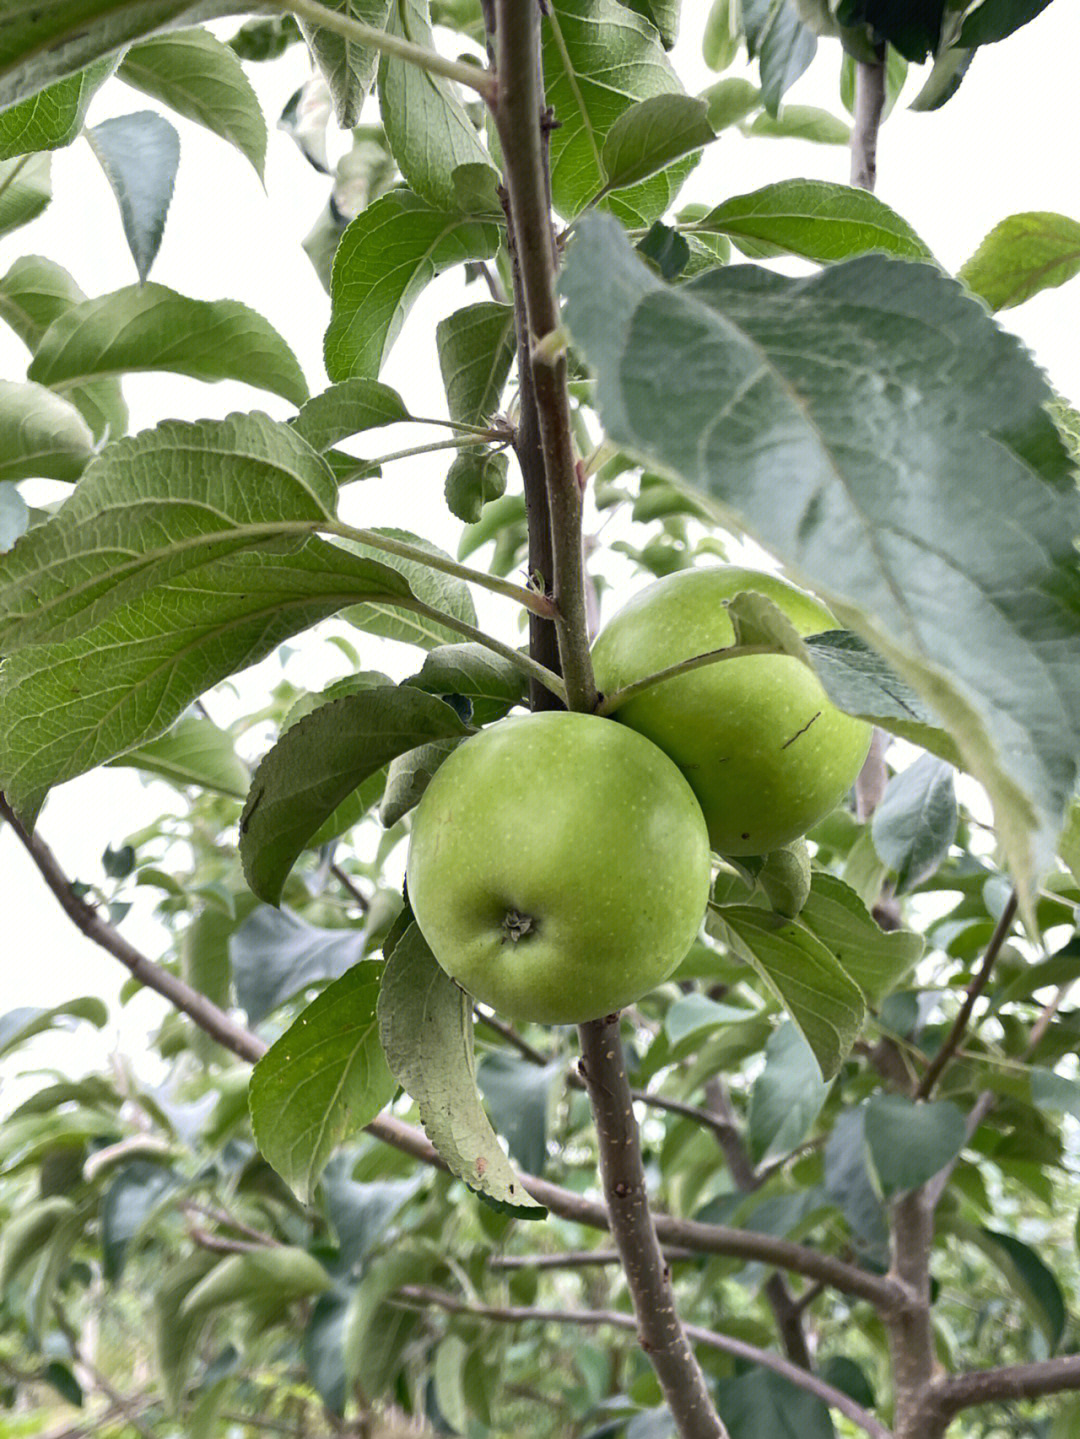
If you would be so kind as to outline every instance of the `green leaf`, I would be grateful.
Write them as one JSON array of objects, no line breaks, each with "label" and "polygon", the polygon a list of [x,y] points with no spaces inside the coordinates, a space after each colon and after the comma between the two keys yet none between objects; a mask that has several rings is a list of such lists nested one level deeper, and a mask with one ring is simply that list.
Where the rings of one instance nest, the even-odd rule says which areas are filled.
[{"label": "green leaf", "polygon": [[477,642],[436,647],[427,653],[420,672],[405,683],[443,697],[458,696],[466,698],[472,703],[472,721],[480,727],[503,717],[513,706],[526,703],[529,683],[519,668]]},{"label": "green leaf", "polygon": [[1047,7],[1051,0],[983,0],[983,3],[966,16],[958,42],[965,46],[976,46],[1000,41],[1033,19]]},{"label": "green leaf", "polygon": [[605,138],[601,153],[601,163],[607,178],[607,189],[615,190],[638,183],[665,168],[684,156],[696,152],[716,138],[716,132],[708,119],[708,106],[703,99],[675,93],[652,96],[634,105],[618,117]]},{"label": "green leaf", "polygon": [[[389,146],[408,187],[434,208],[449,211],[462,209],[454,181],[454,172],[461,165],[476,165],[492,171],[489,156],[451,81],[422,70],[412,63],[385,53],[380,60],[378,75],[379,107]],[[432,51],[436,48],[431,29],[428,0],[391,0],[386,26],[387,32]]]},{"label": "green leaf", "polygon": [[293,422],[294,429],[317,451],[324,452],[342,440],[367,430],[410,420],[411,416],[397,392],[376,380],[355,378],[333,386],[306,401]]},{"label": "green leaf", "polygon": [[1080,1120],[1080,1084],[1077,1080],[1065,1077],[1045,1068],[1033,1067],[1030,1072],[1030,1083],[1033,1102],[1040,1108],[1070,1114]]},{"label": "green leaf", "polygon": [[735,952],[755,969],[786,1007],[814,1053],[825,1080],[833,1077],[857,1038],[867,1013],[861,991],[822,942],[805,926],[762,909],[740,905],[713,906],[713,912],[723,923]]},{"label": "green leaf", "polygon": [[255,1140],[265,1158],[306,1203],[310,1201],[318,1179],[337,1145],[361,1131],[393,1098],[397,1085],[387,1066],[380,1044],[375,1011],[383,966],[370,962],[357,964],[327,987],[301,1014],[254,1067],[249,1096]]},{"label": "green leaf", "polygon": [[975,253],[959,271],[959,277],[995,311],[1016,306],[1043,290],[1061,285],[1080,272],[1080,223],[1061,215],[1047,212],[1025,212],[1008,217],[992,229]]},{"label": "green leaf", "polygon": [[379,810],[379,818],[384,828],[390,829],[416,806],[438,768],[461,741],[455,737],[423,745],[391,760],[387,770],[386,784]]},{"label": "green leaf", "polygon": [[12,482],[26,478],[49,478],[67,481],[77,480],[93,453],[93,437],[82,415],[66,400],[40,385],[32,383],[23,384],[0,380],[0,481]]},{"label": "green leaf", "polygon": [[997,1265],[1008,1280],[1010,1289],[1022,1299],[1045,1336],[1052,1352],[1057,1348],[1064,1332],[1067,1316],[1064,1297],[1055,1275],[1031,1247],[1011,1235],[984,1228],[978,1236],[970,1236]]},{"label": "green leaf", "polygon": [[69,1366],[53,1359],[48,1363],[42,1372],[42,1379],[54,1389],[65,1402],[76,1407],[82,1407],[84,1400],[84,1392]]},{"label": "green leaf", "polygon": [[[313,56],[328,85],[334,105],[337,122],[344,129],[350,129],[358,123],[362,106],[374,82],[379,59],[378,53],[370,47],[301,19],[300,27],[310,47]],[[379,28],[386,27],[391,0],[328,0],[328,8],[348,17]]]},{"label": "green leaf", "polygon": [[413,1196],[424,1181],[423,1173],[418,1170],[405,1179],[359,1182],[349,1179],[339,1163],[331,1163],[324,1176],[323,1184],[330,1223],[337,1238],[342,1263],[350,1270],[360,1265],[378,1244],[401,1209]]},{"label": "green leaf", "polygon": [[793,138],[821,144],[846,145],[850,142],[850,125],[821,108],[805,105],[784,105],[776,115],[767,111],[755,117],[746,129],[746,133],[753,136],[773,138]]},{"label": "green leaf", "polygon": [[417,1104],[425,1131],[452,1173],[494,1208],[528,1219],[544,1218],[547,1211],[530,1197],[502,1151],[477,1095],[473,1046],[472,1002],[438,965],[414,923],[397,943],[386,965],[378,1009],[381,1038],[391,1071]]},{"label": "green leaf", "polygon": [[303,1356],[308,1378],[328,1411],[335,1416],[343,1416],[348,1391],[343,1345],[349,1302],[343,1294],[335,1291],[320,1296],[314,1305],[303,1335]]},{"label": "green leaf", "polygon": [[765,1068],[754,1083],[750,1098],[748,1121],[749,1146],[755,1162],[788,1154],[800,1144],[810,1131],[824,1104],[828,1091],[814,1054],[796,1026],[787,1021],[772,1034],[767,1044]]},{"label": "green leaf", "polygon": [[929,76],[908,108],[916,112],[928,112],[938,109],[948,101],[958,90],[975,55],[975,49],[959,48],[948,48],[936,57]]},{"label": "green leaf", "polygon": [[[475,627],[477,618],[471,594],[465,581],[431,568],[419,561],[402,558],[378,548],[344,541],[351,553],[378,560],[383,567],[397,571],[407,584],[406,593],[416,597],[424,606]],[[458,640],[460,635],[434,615],[410,608],[402,601],[395,602],[393,592],[390,603],[370,602],[349,608],[343,615],[349,622],[365,632],[430,649]],[[380,527],[373,532],[446,558],[445,553],[419,536],[407,531]]]},{"label": "green leaf", "polygon": [[364,780],[396,756],[432,740],[454,736],[463,737],[468,731],[450,706],[409,686],[391,687],[347,695],[321,707],[288,729],[258,767],[240,823],[240,852],[248,882],[257,896],[277,904],[287,875],[308,840],[327,816]]},{"label": "green leaf", "polygon": [[52,198],[51,173],[51,156],[47,153],[34,153],[0,163],[0,237],[28,223],[42,213]]},{"label": "green leaf", "polygon": [[132,47],[125,54],[117,73],[119,78],[235,145],[249,160],[259,175],[263,177],[267,138],[266,123],[256,95],[233,48],[225,44],[205,29],[196,28],[156,37]]},{"label": "green leaf", "polygon": [[749,58],[759,60],[762,98],[769,113],[775,116],[785,93],[806,70],[816,54],[817,38],[813,31],[801,22],[795,0],[742,0],[741,11]]},{"label": "green leaf", "polygon": [[717,82],[702,92],[700,98],[706,102],[708,122],[718,132],[742,120],[761,105],[760,91],[748,80],[733,77]]},{"label": "green leaf", "polygon": [[73,305],[57,318],[42,337],[29,370],[29,378],[61,390],[120,372],[161,370],[188,375],[208,382],[232,378],[275,393],[299,406],[307,399],[307,384],[291,349],[267,321],[239,301],[195,301],[153,283],[123,289]]},{"label": "green leaf", "polygon": [[702,57],[709,68],[717,72],[724,71],[733,61],[738,51],[740,38],[737,12],[733,14],[732,0],[712,0],[702,39]]},{"label": "green leaf", "polygon": [[108,1011],[103,1002],[95,997],[85,996],[45,1009],[34,1007],[20,1007],[0,1016],[0,1058],[18,1048],[35,1035],[56,1028],[71,1028],[64,1021],[71,1019],[87,1021],[100,1030],[108,1021]]},{"label": "green leaf", "polygon": [[626,0],[628,7],[640,14],[652,23],[660,34],[665,49],[671,50],[676,43],[681,4],[681,0]]},{"label": "green leaf", "polygon": [[325,980],[337,980],[364,959],[367,936],[363,930],[352,928],[327,929],[310,925],[286,909],[257,906],[230,937],[228,947],[238,1004],[246,1013],[250,1024],[258,1024],[269,1014],[302,991]]},{"label": "green leaf", "polygon": [[437,274],[469,260],[492,259],[499,245],[499,228],[493,221],[437,210],[406,189],[396,189],[376,200],[352,221],[342,237],[335,256],[332,286],[332,315],[325,341],[326,368],[331,380],[342,381],[355,376],[375,379],[417,296]]},{"label": "green leaf", "polygon": [[[866,255],[799,280],[748,267],[715,270],[676,288],[666,287],[642,265],[618,227],[603,216],[583,218],[564,273],[568,325],[597,376],[598,405],[610,439],[710,497],[821,593],[844,626],[860,631],[936,711],[958,745],[965,765],[989,791],[1008,864],[1025,897],[1050,858],[1080,754],[1080,585],[1071,538],[1080,530],[1080,503],[1066,452],[1043,406],[1051,392],[1029,355],[953,282],[929,266]],[[1011,536],[1008,547],[986,547],[989,532]],[[978,480],[981,504],[970,506],[971,484]]]},{"label": "green leaf", "polygon": [[[607,178],[602,159],[604,144],[615,123],[638,102],[664,95],[681,94],[682,88],[666,56],[654,26],[615,0],[554,0],[546,12],[543,57],[546,97],[560,125],[550,135],[552,193],[556,210],[570,219],[605,190]],[[628,223],[648,225],[665,213],[691,167],[684,162],[649,178],[604,203]]]},{"label": "green leaf", "polygon": [[798,918],[831,952],[851,979],[858,985],[870,1005],[878,1005],[909,973],[922,955],[925,945],[922,936],[906,930],[883,931],[855,891],[841,879],[824,871],[815,871],[812,876],[811,890]]},{"label": "green leaf", "polygon": [[502,496],[506,488],[509,462],[506,453],[470,447],[459,452],[448,472],[444,490],[448,508],[454,516],[466,523],[474,523],[479,520],[484,505]]},{"label": "green leaf", "polygon": [[889,1233],[882,1205],[870,1177],[865,1136],[866,1106],[840,1111],[827,1141],[825,1151],[825,1188],[830,1199],[842,1212],[854,1235],[879,1263],[887,1265]]},{"label": "green leaf", "polygon": [[141,281],[145,281],[160,246],[179,162],[179,137],[170,123],[152,111],[143,111],[110,119],[87,131],[87,138],[107,177],[118,202],[125,234]]},{"label": "green leaf", "polygon": [[239,799],[245,798],[249,787],[250,773],[246,764],[236,755],[232,737],[208,720],[189,714],[182,718],[162,736],[110,761],[111,766],[132,768],[163,778],[182,790],[191,785]]},{"label": "green leaf", "polygon": [[529,1173],[539,1175],[543,1173],[547,1158],[548,1116],[553,1085],[564,1075],[564,1065],[559,1058],[541,1066],[505,1051],[494,1051],[483,1056],[477,1072],[477,1081],[496,1130],[507,1142],[511,1159]]},{"label": "green leaf", "polygon": [[93,96],[115,69],[115,60],[104,60],[68,77],[11,107],[0,111],[0,159],[4,160],[31,152],[52,150],[70,145],[82,131],[85,113]]},{"label": "green leaf", "polygon": [[302,39],[302,34],[293,16],[289,14],[279,14],[263,19],[253,19],[242,24],[226,43],[229,49],[242,61],[261,63],[278,58],[291,46]]},{"label": "green leaf", "polygon": [[720,1381],[717,1393],[717,1407],[731,1439],[835,1439],[835,1431],[827,1408],[821,1401],[773,1372],[759,1368],[736,1378]]},{"label": "green leaf", "polygon": [[695,226],[697,230],[726,234],[750,257],[788,252],[824,265],[867,252],[879,251],[911,259],[930,259],[930,252],[904,219],[867,191],[821,181],[794,180],[776,183],[754,192],[729,199],[706,214]]},{"label": "green leaf", "polygon": [[[55,319],[86,298],[69,273],[51,260],[38,256],[23,256],[17,259],[0,282],[0,316],[15,332],[32,353],[36,352],[42,338]],[[66,396],[84,417],[98,441],[107,436],[113,440],[124,434],[127,426],[128,415],[119,379],[107,378],[68,388]],[[0,217],[3,212],[0,197]]]},{"label": "green leaf", "polygon": [[6,654],[30,643],[60,639],[79,633],[118,605],[221,556],[255,545],[281,543],[283,523],[314,527],[333,512],[337,488],[324,464],[290,428],[257,413],[194,423],[170,421],[108,447],[88,469],[79,487],[50,520],[31,531],[21,545],[1,562],[0,634]]},{"label": "green leaf", "polygon": [[912,888],[932,875],[947,855],[957,831],[958,811],[952,766],[931,755],[923,755],[911,766],[892,777],[873,816],[871,829],[874,846],[880,856],[896,875],[898,893]]},{"label": "green leaf", "polygon": [[300,1248],[284,1245],[227,1256],[188,1292],[179,1309],[180,1320],[191,1319],[235,1303],[254,1303],[270,1300],[279,1306],[322,1293],[332,1287],[330,1276],[317,1260]]},{"label": "green leaf", "polygon": [[720,1003],[699,992],[691,992],[680,997],[668,1008],[664,1021],[664,1031],[674,1046],[688,1037],[718,1026],[739,1023],[747,1018],[748,1011],[733,1006]]},{"label": "green leaf", "polygon": [[302,544],[230,555],[173,579],[163,580],[110,612],[101,622],[70,640],[32,646],[7,659],[0,673],[0,783],[25,824],[32,824],[48,789],[160,734],[201,692],[271,652],[283,640],[354,601],[399,598],[407,604],[408,589],[394,571],[317,539]]},{"label": "green leaf", "polygon": [[99,1217],[104,1277],[113,1284],[121,1277],[129,1245],[136,1240],[148,1222],[181,1185],[181,1178],[172,1169],[144,1160],[122,1166],[116,1173],[101,1199]]},{"label": "green leaf", "polygon": [[206,1315],[182,1316],[180,1310],[184,1298],[217,1264],[217,1255],[196,1251],[168,1268],[153,1296],[153,1332],[155,1365],[169,1411],[175,1415],[180,1409],[189,1371],[194,1360],[196,1347],[206,1321]]},{"label": "green leaf", "polygon": [[482,302],[458,310],[438,323],[436,334],[440,365],[451,419],[461,424],[478,425],[486,423],[498,409],[515,353],[514,315],[512,306],[493,302]]},{"label": "green leaf", "polygon": [[403,1284],[425,1283],[441,1263],[430,1247],[421,1247],[413,1243],[400,1243],[389,1252],[376,1258],[366,1267],[362,1279],[352,1292],[344,1327],[343,1342],[346,1372],[350,1385],[358,1386],[365,1404],[386,1394],[400,1369],[404,1350],[417,1325],[418,1315],[392,1300]]},{"label": "green leaf", "polygon": [[28,1204],[6,1220],[0,1235],[0,1295],[31,1261],[37,1258],[55,1234],[61,1223],[75,1215],[76,1209],[72,1201],[64,1196],[55,1195]]},{"label": "green leaf", "polygon": [[898,5],[877,0],[841,0],[836,7],[836,17],[841,25],[851,27],[865,24],[872,27],[875,40],[889,42],[912,63],[922,63],[937,52],[941,41],[946,0],[934,0],[918,5]]},{"label": "green leaf", "polygon": [[916,1103],[902,1095],[881,1093],[873,1096],[866,1105],[865,1135],[871,1158],[884,1195],[888,1198],[921,1186],[956,1158],[965,1143],[965,1120],[962,1111],[950,1101]]}]

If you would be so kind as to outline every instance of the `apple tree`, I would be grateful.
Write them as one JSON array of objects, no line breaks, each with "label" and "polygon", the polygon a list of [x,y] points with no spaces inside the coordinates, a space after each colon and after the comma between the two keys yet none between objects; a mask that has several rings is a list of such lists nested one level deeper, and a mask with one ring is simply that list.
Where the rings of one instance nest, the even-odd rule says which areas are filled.
[{"label": "apple tree", "polygon": [[[121,1002],[150,990],[169,1005],[149,1050],[99,1072],[23,1075],[0,1128],[0,1434],[65,1436],[518,1434],[585,1439],[1067,1438],[1080,1433],[1080,1274],[1076,1254],[1080,853],[1080,420],[996,314],[1080,271],[1079,222],[1047,211],[1006,216],[951,277],[907,220],[874,196],[878,131],[894,104],[963,106],[966,70],[1045,9],[1049,0],[722,0],[681,13],[676,0],[267,0],[252,14],[234,0],[0,0],[0,235],[19,231],[51,204],[53,153],[85,136],[115,194],[138,283],[89,297],[56,259],[24,250],[0,278],[0,317],[30,352],[25,375],[0,380],[0,817],[74,927],[130,972]],[[305,248],[329,295],[322,376],[309,375],[269,320],[213,288],[188,296],[151,279],[178,168],[177,118],[206,128],[263,172],[269,137],[256,86],[272,65],[296,81],[279,125],[327,181]],[[158,796],[158,817],[138,829],[117,812],[84,815],[104,850],[99,874],[69,874],[49,844],[50,790],[104,766],[117,787],[135,770]],[[714,142],[733,129],[851,145],[851,185],[795,177],[730,194]],[[149,371],[254,387],[267,408],[181,419],[130,427],[124,383]],[[0,1053],[13,1073],[40,1033],[110,1022],[103,999],[91,992],[0,1018]],[[372,522],[373,497],[418,456],[446,482],[438,516],[394,490],[396,523]],[[439,365],[442,393],[401,393],[383,373],[402,331]],[[840,69],[836,114],[785,101],[816,56]],[[698,95],[679,79],[680,21],[716,78]],[[88,127],[87,108],[103,86],[140,107]],[[159,953],[134,933],[152,907]]]}]

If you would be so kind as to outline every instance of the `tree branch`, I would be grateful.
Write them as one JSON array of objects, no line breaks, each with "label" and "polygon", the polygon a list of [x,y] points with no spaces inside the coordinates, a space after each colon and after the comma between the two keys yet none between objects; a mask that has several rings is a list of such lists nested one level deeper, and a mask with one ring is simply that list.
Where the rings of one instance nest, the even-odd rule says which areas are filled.
[{"label": "tree branch", "polygon": [[[571,1269],[621,1264],[621,1255],[617,1249],[609,1248],[571,1251],[549,1254],[540,1254],[491,1256],[487,1262],[490,1269],[500,1271],[510,1271],[526,1269],[554,1270]],[[664,1258],[668,1263],[686,1260],[700,1260],[701,1256],[696,1250],[671,1246],[663,1250]]]},{"label": "tree branch", "polygon": [[495,92],[495,78],[490,71],[476,64],[450,60],[436,52],[353,18],[339,11],[330,9],[314,0],[268,0],[273,8],[290,12],[309,23],[337,34],[355,43],[410,63],[425,71],[454,81],[476,92],[489,102]]},{"label": "tree branch", "polygon": [[850,182],[853,186],[873,192],[876,182],[878,137],[886,96],[886,71],[884,51],[879,59],[872,63],[856,61],[854,119],[851,139],[851,163]]},{"label": "tree branch", "polygon": [[1080,1391],[1080,1354],[1072,1354],[1035,1362],[967,1373],[940,1378],[931,1387],[929,1402],[949,1418],[966,1409],[989,1403],[1011,1400],[1029,1400],[1060,1393]]},{"label": "tree branch", "polygon": [[[685,1331],[697,1343],[770,1370],[844,1415],[874,1439],[891,1439],[890,1433],[880,1421],[841,1391],[779,1356],[733,1337],[688,1324]],[[419,1305],[434,1305],[451,1312],[467,1314],[506,1323],[537,1322],[561,1323],[591,1327],[605,1325],[626,1330],[635,1330],[637,1321],[629,1314],[603,1310],[551,1310],[469,1304],[448,1293],[424,1286],[407,1286],[398,1291],[399,1297]]]},{"label": "tree branch", "polygon": [[[6,799],[0,793],[0,818],[7,821],[65,912],[83,934],[123,964],[146,987],[160,994],[224,1047],[242,1059],[255,1064],[266,1051],[268,1045],[208,999],[131,946],[91,905],[77,895],[52,851],[38,835],[29,836],[16,819]],[[870,1303],[884,1316],[903,1302],[903,1291],[890,1280],[806,1246],[769,1235],[656,1214],[655,1226],[662,1243],[788,1270]],[[522,1176],[527,1192],[559,1216],[592,1229],[608,1230],[609,1220],[604,1206],[536,1176]],[[424,1164],[445,1170],[446,1166],[423,1132],[386,1112],[366,1127],[369,1134]]]},{"label": "tree branch", "polygon": [[620,1253],[637,1320],[640,1344],[653,1366],[676,1428],[683,1439],[726,1439],[726,1431],[715,1410],[702,1373],[676,1311],[668,1266],[663,1257],[650,1211],[639,1138],[621,1042],[618,1013],[578,1026],[582,1053],[581,1067],[590,1097],[598,1136],[600,1168],[612,1233]]},{"label": "tree branch", "polygon": [[1017,913],[1018,897],[1015,888],[1010,895],[989,941],[981,964],[969,987],[965,1000],[948,1034],[931,1062],[915,1092],[915,1099],[927,1099],[961,1043],[977,1000],[984,991],[989,981],[993,965],[1012,928]]}]

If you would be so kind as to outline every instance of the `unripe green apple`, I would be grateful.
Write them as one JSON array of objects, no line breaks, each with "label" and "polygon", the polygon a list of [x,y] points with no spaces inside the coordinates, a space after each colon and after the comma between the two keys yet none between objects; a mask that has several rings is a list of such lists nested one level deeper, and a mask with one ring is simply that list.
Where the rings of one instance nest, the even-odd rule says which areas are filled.
[{"label": "unripe green apple", "polygon": [[[834,708],[811,669],[790,655],[746,655],[704,666],[651,687],[616,710],[616,718],[653,741],[678,764],[700,801],[714,850],[727,855],[763,854],[783,847],[805,833],[839,803],[856,778],[870,745],[871,726]],[[819,601],[777,577],[734,565],[679,571],[649,586],[612,618],[595,641],[593,659],[598,687],[607,694],[679,662],[735,643],[735,632],[724,602],[747,589],[763,594],[783,610],[801,636],[836,629],[836,620]]]},{"label": "unripe green apple", "polygon": [[467,992],[509,1018],[555,1024],[581,1023],[611,1013],[639,999],[671,974],[692,944],[704,915],[710,879],[709,845],[699,805],[676,766],[654,745],[635,732],[601,717],[558,711],[507,718],[462,743],[439,768],[415,810],[407,866],[408,894],[418,924],[437,961]]}]

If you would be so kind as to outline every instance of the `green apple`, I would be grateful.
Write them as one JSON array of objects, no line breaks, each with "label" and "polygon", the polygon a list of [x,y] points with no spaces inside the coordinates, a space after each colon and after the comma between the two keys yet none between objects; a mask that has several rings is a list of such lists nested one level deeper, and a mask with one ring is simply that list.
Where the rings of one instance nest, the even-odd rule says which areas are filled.
[{"label": "green apple", "polygon": [[614,1012],[643,996],[672,974],[697,935],[709,895],[710,855],[704,820],[694,794],[674,764],[654,745],[635,732],[601,717],[557,711],[507,718],[462,743],[439,768],[415,810],[407,864],[408,895],[418,924],[437,961],[468,993],[509,1018],[555,1024],[581,1023]]},{"label": "green apple", "polygon": [[[682,770],[701,804],[714,850],[729,855],[763,854],[781,848],[802,835],[840,802],[859,772],[869,747],[871,727],[833,707],[812,670],[792,656],[766,654],[745,656],[705,666],[650,687],[618,709],[614,717],[659,745]],[[612,618],[595,641],[593,659],[598,687],[607,694],[676,663],[733,644],[736,634],[724,602],[750,589],[774,601],[802,636],[837,628],[835,618],[819,601],[777,577],[733,565],[680,571],[649,586]]]}]

